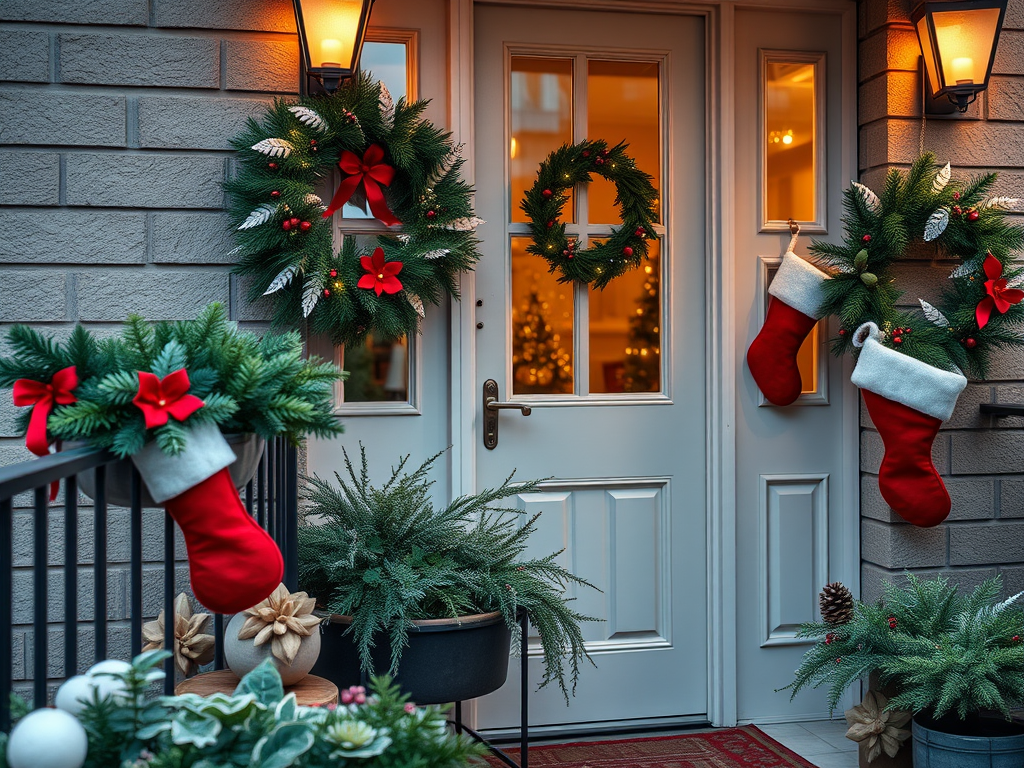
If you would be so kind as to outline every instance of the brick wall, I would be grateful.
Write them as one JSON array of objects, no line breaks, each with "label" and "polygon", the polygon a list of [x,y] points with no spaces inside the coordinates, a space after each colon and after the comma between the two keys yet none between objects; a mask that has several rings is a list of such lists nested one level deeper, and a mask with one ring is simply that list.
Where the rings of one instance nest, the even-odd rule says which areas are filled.
[{"label": "brick wall", "polygon": [[[0,5],[0,232],[0,334],[12,322],[26,322],[63,335],[78,321],[103,334],[133,311],[152,319],[186,319],[214,299],[227,303],[233,317],[247,318],[229,268],[232,241],[224,221],[222,182],[230,172],[229,138],[276,95],[294,93],[298,84],[298,53],[291,0],[5,0]],[[128,656],[128,529],[124,511],[112,509],[109,533],[111,655]],[[31,676],[31,523],[28,511],[18,511],[15,520],[16,604],[15,676],[20,680]],[[148,511],[145,523],[145,615],[152,618],[159,609],[162,578],[162,514]],[[80,538],[80,645],[83,663],[91,657],[91,509],[83,505]],[[0,399],[0,466],[30,457],[14,434],[14,409],[8,396]],[[63,516],[60,499],[51,516],[50,564],[61,565],[63,556]],[[50,676],[62,677],[63,639],[57,625],[50,630]],[[51,619],[60,619],[62,587],[59,568],[50,573]],[[187,572],[179,567],[178,585],[187,586]]]},{"label": "brick wall", "polygon": [[[882,454],[882,442],[863,407],[861,420],[862,518],[862,595],[873,601],[883,579],[897,577],[905,569],[923,573],[948,572],[965,587],[1000,572],[1010,593],[1024,588],[1024,423],[1021,419],[982,417],[977,406],[983,402],[1024,402],[1024,352],[999,352],[988,382],[971,382],[935,442],[933,457],[953,500],[949,521],[933,529],[919,529],[902,522],[883,501],[877,487],[877,473]],[[889,167],[906,167],[918,156],[921,131],[921,85],[918,70],[920,49],[908,16],[912,0],[863,0],[859,5],[859,136],[861,181],[878,190]],[[1000,173],[998,194],[1024,198],[1024,16],[1024,0],[1011,0],[999,45],[990,87],[963,116],[927,118],[923,146],[954,165],[954,175],[967,176],[992,169]],[[953,262],[943,262],[934,247],[917,250],[898,270],[908,304],[920,297],[937,296]]]}]

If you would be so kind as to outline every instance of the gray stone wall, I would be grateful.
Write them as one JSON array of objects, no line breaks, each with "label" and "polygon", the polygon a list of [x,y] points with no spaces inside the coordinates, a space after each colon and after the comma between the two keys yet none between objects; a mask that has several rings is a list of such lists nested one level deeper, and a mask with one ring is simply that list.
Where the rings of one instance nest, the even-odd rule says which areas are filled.
[{"label": "gray stone wall", "polygon": [[[882,442],[864,408],[861,417],[862,595],[874,600],[884,579],[897,578],[904,569],[927,574],[945,571],[967,588],[987,577],[1001,573],[1008,593],[1024,589],[1024,420],[981,416],[980,402],[1024,402],[1024,351],[998,352],[989,382],[971,382],[934,444],[933,457],[952,497],[953,507],[947,522],[929,530],[906,525],[883,501],[877,488],[877,472],[882,456]],[[918,156],[922,128],[918,41],[909,20],[910,0],[863,0],[859,5],[859,105],[861,181],[878,190],[889,167],[905,167]],[[954,174],[962,177],[990,170],[1000,172],[998,194],[1024,198],[1024,99],[1024,0],[1010,0],[989,90],[962,116],[927,118],[923,146],[954,165]],[[934,248],[923,248],[898,269],[907,302],[913,304],[918,297],[937,296],[953,262],[944,262]]]},{"label": "gray stone wall", "polygon": [[[298,87],[298,51],[291,0],[5,0],[0,5],[0,261],[0,334],[12,323],[30,323],[60,336],[79,321],[104,334],[133,311],[152,319],[185,319],[213,300],[226,302],[233,317],[245,317],[236,283],[229,273],[231,240],[223,214],[224,196],[221,185],[232,169],[228,139],[278,95],[293,95]],[[20,680],[31,678],[32,526],[26,498],[20,499],[15,521],[15,677]],[[110,654],[128,656],[128,524],[125,510],[112,509],[108,537]],[[62,579],[64,520],[61,497],[50,516],[50,678],[63,678]],[[92,510],[83,496],[79,532],[80,662],[92,663]],[[163,571],[162,512],[145,512],[144,613],[151,619],[160,608]],[[15,411],[8,396],[0,397],[0,466],[31,458],[14,433]],[[187,587],[187,570],[178,566],[178,587]]]}]

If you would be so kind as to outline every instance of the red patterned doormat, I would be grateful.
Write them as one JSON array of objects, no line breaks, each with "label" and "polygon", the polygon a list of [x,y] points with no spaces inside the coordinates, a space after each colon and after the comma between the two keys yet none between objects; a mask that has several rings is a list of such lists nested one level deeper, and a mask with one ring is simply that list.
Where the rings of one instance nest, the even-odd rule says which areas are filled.
[{"label": "red patterned doormat", "polygon": [[[529,751],[529,768],[545,768],[552,765],[561,768],[814,768],[814,765],[772,739],[753,725],[694,734],[609,741],[581,742],[531,747]],[[504,750],[517,762],[519,749]],[[493,756],[487,759],[492,766],[505,765]]]}]

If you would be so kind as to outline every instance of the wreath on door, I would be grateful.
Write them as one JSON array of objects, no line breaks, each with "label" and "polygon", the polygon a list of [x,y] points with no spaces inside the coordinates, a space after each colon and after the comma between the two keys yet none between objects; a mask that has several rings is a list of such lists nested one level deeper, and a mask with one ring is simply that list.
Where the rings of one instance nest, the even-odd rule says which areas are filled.
[{"label": "wreath on door", "polygon": [[[578,281],[603,289],[613,279],[638,266],[648,254],[648,241],[656,237],[653,226],[657,220],[657,194],[650,175],[636,167],[635,160],[626,153],[627,144],[621,143],[609,148],[604,140],[586,140],[575,144],[563,146],[549,154],[541,164],[534,184],[526,193],[520,205],[530,221],[532,240],[526,251],[546,259],[551,273],[557,274],[559,283]],[[616,188],[616,201],[623,224],[608,237],[584,249],[578,248],[578,240],[570,240],[560,217],[571,191],[576,185],[591,183],[594,174],[612,181]]]},{"label": "wreath on door", "polygon": [[[371,333],[384,344],[416,333],[426,303],[437,304],[446,294],[458,298],[458,276],[479,259],[475,229],[481,222],[474,214],[471,188],[462,180],[460,146],[453,145],[449,134],[422,117],[427,101],[394,101],[384,84],[362,74],[345,84],[332,96],[301,99],[297,105],[278,100],[259,121],[250,120],[245,130],[231,142],[239,158],[238,176],[227,184],[239,260],[234,271],[250,278],[249,299],[270,298],[275,324],[296,325],[305,320],[311,332],[328,334],[336,344],[358,343]],[[377,235],[371,249],[354,236],[346,236],[339,250],[332,241],[331,216],[350,201],[393,230]],[[315,188],[336,169],[340,170],[340,184],[326,205]]]},{"label": "wreath on door", "polygon": [[[881,196],[856,181],[844,194],[845,232],[842,243],[814,242],[809,250],[819,267],[793,254],[795,236],[769,289],[771,299],[765,324],[747,352],[748,365],[759,388],[773,405],[788,405],[796,400],[802,388],[795,354],[818,320],[835,314],[841,324],[831,347],[838,356],[851,351],[857,358],[851,381],[861,388],[867,408],[886,448],[879,472],[880,490],[889,506],[911,523],[927,527],[943,521],[951,509],[950,497],[931,460],[931,446],[942,422],[950,417],[969,376],[983,380],[998,349],[1024,345],[1024,271],[1013,258],[1024,246],[1024,229],[1007,220],[1006,212],[1019,201],[990,194],[997,175],[985,174],[964,182],[952,180],[949,162],[940,168],[931,154],[925,154],[908,171],[890,170]],[[932,242],[942,257],[960,261],[949,273],[946,288],[934,304],[920,298],[920,312],[903,307],[895,265],[913,246]]]}]

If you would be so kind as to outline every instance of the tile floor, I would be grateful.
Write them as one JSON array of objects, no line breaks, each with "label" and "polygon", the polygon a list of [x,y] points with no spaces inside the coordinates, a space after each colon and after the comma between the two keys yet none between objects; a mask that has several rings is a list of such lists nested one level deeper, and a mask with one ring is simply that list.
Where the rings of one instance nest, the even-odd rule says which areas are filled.
[{"label": "tile floor", "polygon": [[765,725],[757,725],[760,729],[772,738],[803,757],[820,768],[857,768],[858,764],[857,744],[845,738],[847,725],[844,719]]}]

